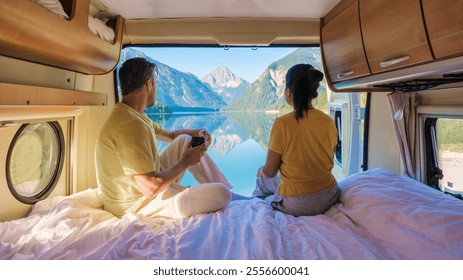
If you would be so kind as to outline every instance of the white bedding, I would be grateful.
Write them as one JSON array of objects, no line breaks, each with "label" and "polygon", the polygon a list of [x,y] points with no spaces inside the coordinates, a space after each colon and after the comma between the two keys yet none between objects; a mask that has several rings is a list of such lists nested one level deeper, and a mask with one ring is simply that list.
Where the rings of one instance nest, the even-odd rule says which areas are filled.
[{"label": "white bedding", "polygon": [[186,219],[170,220],[162,218],[149,218],[134,214],[127,214],[121,220],[101,209],[102,205],[95,190],[91,189],[66,197],[50,198],[36,204],[28,217],[0,224],[0,259],[7,259],[463,259],[463,202],[403,176],[378,168],[352,176],[340,182],[342,189],[341,202],[322,215],[296,218],[273,210],[261,200],[257,198],[245,201],[232,201],[226,209],[216,213],[201,215]]}]

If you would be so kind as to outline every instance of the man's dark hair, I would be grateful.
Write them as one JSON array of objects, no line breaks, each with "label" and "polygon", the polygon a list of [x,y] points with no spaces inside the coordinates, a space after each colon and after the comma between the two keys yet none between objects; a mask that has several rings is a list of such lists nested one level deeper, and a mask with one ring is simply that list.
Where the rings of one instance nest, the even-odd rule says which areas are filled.
[{"label": "man's dark hair", "polygon": [[153,73],[157,73],[157,67],[154,63],[150,62],[144,58],[139,57],[137,58],[133,58],[125,61],[119,70],[119,77],[122,96],[124,96],[131,92],[140,88],[148,79],[153,77]]}]

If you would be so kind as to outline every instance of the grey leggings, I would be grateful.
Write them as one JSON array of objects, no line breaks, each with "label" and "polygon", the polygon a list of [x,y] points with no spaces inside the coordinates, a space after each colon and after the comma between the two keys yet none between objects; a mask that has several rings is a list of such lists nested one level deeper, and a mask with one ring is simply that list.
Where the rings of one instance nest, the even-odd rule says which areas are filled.
[{"label": "grey leggings", "polygon": [[278,190],[281,180],[278,174],[277,176],[270,178],[257,177],[256,182],[256,186],[253,195],[263,198],[271,204],[273,208],[277,209],[285,213],[295,216],[308,216],[321,214],[328,210],[333,205],[339,201],[340,190],[336,182],[330,187],[322,191],[313,194],[296,196],[281,196],[278,194]]}]

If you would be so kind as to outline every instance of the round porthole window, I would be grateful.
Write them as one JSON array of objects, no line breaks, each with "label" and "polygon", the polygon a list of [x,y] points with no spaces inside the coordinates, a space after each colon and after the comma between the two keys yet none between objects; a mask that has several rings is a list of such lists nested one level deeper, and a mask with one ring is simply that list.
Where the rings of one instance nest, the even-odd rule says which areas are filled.
[{"label": "round porthole window", "polygon": [[16,133],[10,146],[8,152],[6,166],[6,175],[8,187],[13,195],[20,201],[24,203],[32,204],[48,196],[55,186],[62,169],[64,154],[64,141],[62,131],[57,122],[49,122],[45,123],[37,123],[23,124]]}]

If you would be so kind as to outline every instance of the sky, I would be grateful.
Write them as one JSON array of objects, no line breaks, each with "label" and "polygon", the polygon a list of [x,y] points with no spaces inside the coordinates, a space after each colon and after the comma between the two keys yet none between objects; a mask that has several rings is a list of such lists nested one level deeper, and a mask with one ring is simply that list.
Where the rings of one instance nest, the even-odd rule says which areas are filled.
[{"label": "sky", "polygon": [[221,66],[225,66],[233,73],[237,76],[251,83],[258,79],[260,76],[270,64],[282,58],[298,48],[282,47],[267,48],[263,47],[253,50],[249,47],[231,47],[227,50],[221,47],[210,47],[206,48],[194,47],[156,47],[146,48],[137,48],[142,51],[153,59],[183,72],[189,72],[200,78]]}]

